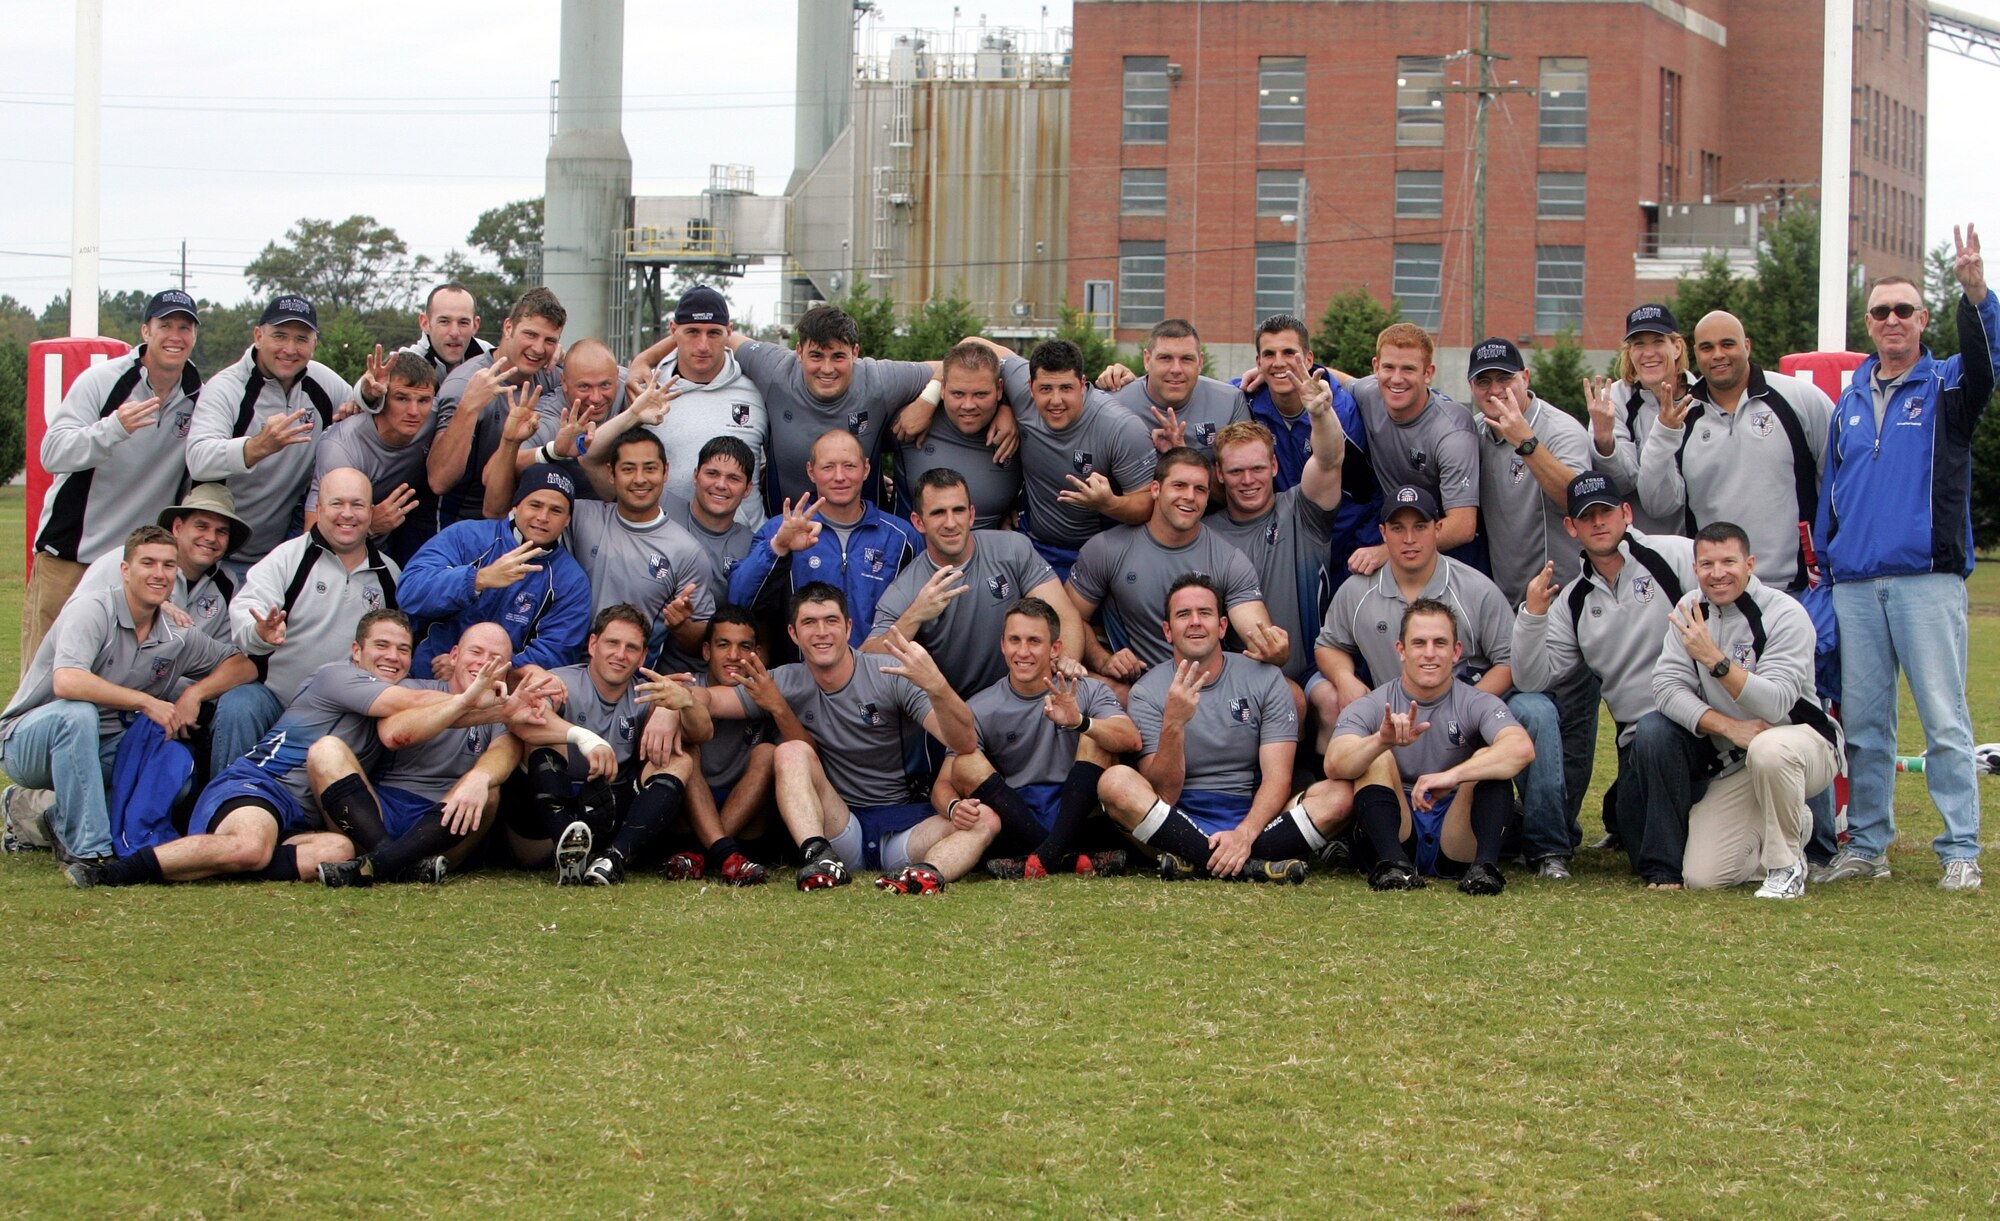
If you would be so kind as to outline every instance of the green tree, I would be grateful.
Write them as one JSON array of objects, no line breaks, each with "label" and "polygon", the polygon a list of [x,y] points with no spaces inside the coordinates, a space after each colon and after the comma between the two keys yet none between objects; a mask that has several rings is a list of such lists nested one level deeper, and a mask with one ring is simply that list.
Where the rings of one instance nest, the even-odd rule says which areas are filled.
[{"label": "green tree", "polygon": [[[1941,359],[1958,353],[1960,349],[1956,324],[1956,304],[1961,294],[1954,270],[1954,253],[1951,245],[1942,243],[1927,253],[1925,262],[1924,298],[1930,305],[1930,320],[1923,339],[1933,356]],[[1867,351],[1866,346],[1855,350]]]},{"label": "green tree", "polygon": [[900,359],[926,361],[939,359],[963,338],[985,334],[985,320],[974,310],[969,302],[955,292],[945,297],[932,296],[913,314],[899,339]]},{"label": "green tree", "polygon": [[482,212],[468,236],[468,244],[492,258],[500,275],[509,289],[517,293],[540,281],[544,220],[543,199],[536,197],[516,201]]},{"label": "green tree", "polygon": [[901,349],[894,304],[887,295],[875,296],[866,283],[856,284],[846,296],[832,303],[855,319],[860,335],[860,356],[894,359]]},{"label": "green tree", "polygon": [[1697,322],[1708,313],[1718,310],[1736,313],[1742,285],[1734,276],[1727,258],[1719,253],[1711,252],[1702,259],[1701,270],[1695,275],[1681,278],[1666,303],[1685,334],[1690,337]]},{"label": "green tree", "polygon": [[[1752,351],[1761,364],[1774,369],[1780,355],[1817,350],[1819,223],[1817,211],[1802,207],[1789,210],[1764,227],[1752,279],[1755,291],[1744,291],[1737,299],[1736,313],[1752,342]],[[1693,320],[1683,320],[1691,328]]]},{"label": "green tree", "polygon": [[[130,290],[116,294],[100,292],[98,330],[99,335],[135,345],[139,342],[139,331],[145,306],[151,294],[141,290]],[[66,290],[54,297],[39,319],[40,338],[60,338],[69,335],[70,317],[70,292]]]},{"label": "green tree", "polygon": [[350,383],[356,381],[364,370],[375,345],[383,341],[353,310],[341,309],[329,314],[323,311],[320,316],[320,334],[314,357]]},{"label": "green tree", "polygon": [[28,358],[27,343],[16,336],[10,335],[0,339],[0,482],[10,481],[24,468],[26,449],[26,411]]},{"label": "green tree", "polygon": [[1363,285],[1331,298],[1319,321],[1319,329],[1310,339],[1313,356],[1322,365],[1363,377],[1371,372],[1377,335],[1385,328],[1404,319],[1393,299],[1385,306]]},{"label": "green tree", "polygon": [[250,300],[227,306],[203,299],[197,304],[201,320],[193,359],[204,375],[211,374],[239,360],[252,341],[253,327],[262,310],[261,303]]},{"label": "green tree", "polygon": [[355,214],[339,222],[302,217],[287,233],[283,243],[271,242],[245,268],[245,275],[257,291],[266,297],[292,291],[306,295],[322,314],[346,310],[359,313],[378,309],[410,309],[433,266],[426,257],[410,257],[407,245],[392,228],[378,223],[372,216]]},{"label": "green tree", "polygon": [[1588,411],[1581,383],[1587,373],[1583,350],[1573,326],[1566,325],[1556,334],[1549,348],[1537,348],[1531,358],[1531,389],[1536,395],[1560,408],[1580,421],[1588,423]]},{"label": "green tree", "polygon": [[1066,340],[1076,345],[1081,353],[1086,379],[1093,379],[1109,364],[1120,363],[1136,369],[1141,361],[1137,354],[1121,352],[1114,339],[1097,329],[1091,320],[1080,311],[1069,306],[1066,301],[1059,308],[1059,325],[1052,338]]},{"label": "green tree", "polygon": [[38,316],[28,307],[10,295],[0,295],[0,341],[9,340],[17,342],[23,346],[41,337]]}]

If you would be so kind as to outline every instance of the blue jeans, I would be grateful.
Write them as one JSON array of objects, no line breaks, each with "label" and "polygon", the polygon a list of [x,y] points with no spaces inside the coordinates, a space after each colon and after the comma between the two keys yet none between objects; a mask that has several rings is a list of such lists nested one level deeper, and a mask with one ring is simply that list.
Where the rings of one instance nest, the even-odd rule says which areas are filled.
[{"label": "blue jeans", "polygon": [[113,847],[107,797],[109,778],[123,732],[99,737],[99,709],[90,702],[56,699],[24,715],[10,738],[0,746],[0,763],[16,783],[27,788],[53,789],[58,797],[49,812],[51,827],[64,849],[72,856],[86,858],[112,855]]},{"label": "blue jeans", "polygon": [[1966,686],[1968,678],[1968,595],[1965,581],[1953,573],[1936,573],[1837,583],[1832,592],[1840,636],[1843,716],[1850,781],[1849,815],[1850,849],[1865,856],[1882,856],[1894,837],[1893,800],[1898,713],[1897,670],[1907,677],[1926,738],[1925,781],[1945,827],[1932,845],[1941,861],[1978,857],[1980,814]]},{"label": "blue jeans", "polygon": [[270,689],[260,682],[242,684],[224,693],[218,698],[211,731],[210,777],[219,776],[231,762],[246,756],[283,713],[284,707]]},{"label": "blue jeans", "polygon": [[1558,712],[1553,701],[1543,693],[1513,691],[1504,702],[1530,738],[1536,751],[1535,759],[1516,778],[1522,802],[1522,836],[1529,861],[1551,856],[1569,857],[1575,851],[1571,820],[1565,797],[1564,752]]}]

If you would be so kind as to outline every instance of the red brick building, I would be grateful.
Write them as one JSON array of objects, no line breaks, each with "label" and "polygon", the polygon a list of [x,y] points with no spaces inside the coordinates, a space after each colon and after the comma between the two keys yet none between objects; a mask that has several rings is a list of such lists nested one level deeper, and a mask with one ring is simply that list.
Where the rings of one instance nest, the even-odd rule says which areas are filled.
[{"label": "red brick building", "polygon": [[[1133,342],[1160,316],[1189,316],[1212,348],[1249,342],[1256,319],[1294,308],[1301,181],[1305,184],[1305,301],[1311,319],[1334,294],[1363,284],[1433,331],[1444,348],[1469,348],[1474,96],[1454,90],[1475,83],[1478,4],[1432,0],[1078,0],[1074,8],[1068,294]],[[1489,6],[1494,83],[1519,90],[1498,95],[1489,111],[1486,330],[1541,340],[1574,323],[1588,349],[1616,348],[1627,308],[1663,294],[1712,247],[1747,261],[1759,212],[1817,192],[1822,51],[1820,6],[1734,0],[1500,0]],[[1852,251],[1870,274],[1917,272],[1922,258],[1927,10],[1909,0],[1856,0]]]}]

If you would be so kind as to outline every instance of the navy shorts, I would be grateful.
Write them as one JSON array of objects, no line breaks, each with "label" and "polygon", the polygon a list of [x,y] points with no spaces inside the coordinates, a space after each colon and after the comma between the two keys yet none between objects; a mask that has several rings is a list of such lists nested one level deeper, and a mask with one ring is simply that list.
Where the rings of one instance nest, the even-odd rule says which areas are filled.
[{"label": "navy shorts", "polygon": [[188,834],[212,834],[223,819],[224,808],[234,803],[249,802],[267,810],[277,821],[281,839],[321,828],[322,822],[316,807],[308,812],[279,778],[243,760],[236,760],[205,787],[190,816]]},{"label": "navy shorts", "polygon": [[1052,832],[1058,815],[1061,794],[1065,786],[1061,783],[1020,786],[1017,791],[1044,832]]},{"label": "navy shorts", "polygon": [[1249,813],[1251,806],[1251,798],[1206,790],[1183,790],[1174,807],[1188,817],[1204,834],[1211,835],[1235,830]]},{"label": "navy shorts", "polygon": [[[869,869],[884,869],[885,847],[890,857],[898,857],[901,838],[912,828],[936,813],[929,803],[910,803],[890,806],[854,808],[850,811],[861,832],[863,843],[863,867]],[[897,861],[897,868],[908,861]]]},{"label": "navy shorts", "polygon": [[440,808],[441,803],[404,790],[388,786],[377,786],[377,794],[384,825],[391,838],[396,838],[405,834],[427,815]]}]

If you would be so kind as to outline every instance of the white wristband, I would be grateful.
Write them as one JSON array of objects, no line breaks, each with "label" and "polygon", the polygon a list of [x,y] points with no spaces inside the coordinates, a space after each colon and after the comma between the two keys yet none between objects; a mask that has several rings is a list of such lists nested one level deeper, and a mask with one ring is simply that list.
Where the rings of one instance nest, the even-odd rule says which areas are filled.
[{"label": "white wristband", "polygon": [[942,383],[937,379],[932,379],[918,397],[934,406],[938,405],[941,401],[942,395]]},{"label": "white wristband", "polygon": [[572,725],[565,734],[567,743],[578,748],[586,754],[600,747],[607,747],[608,743],[602,738],[586,728]]},{"label": "white wristband", "polygon": [[541,463],[550,464],[558,463],[559,459],[552,451],[553,442],[548,442],[539,447],[536,453],[537,461]]}]

